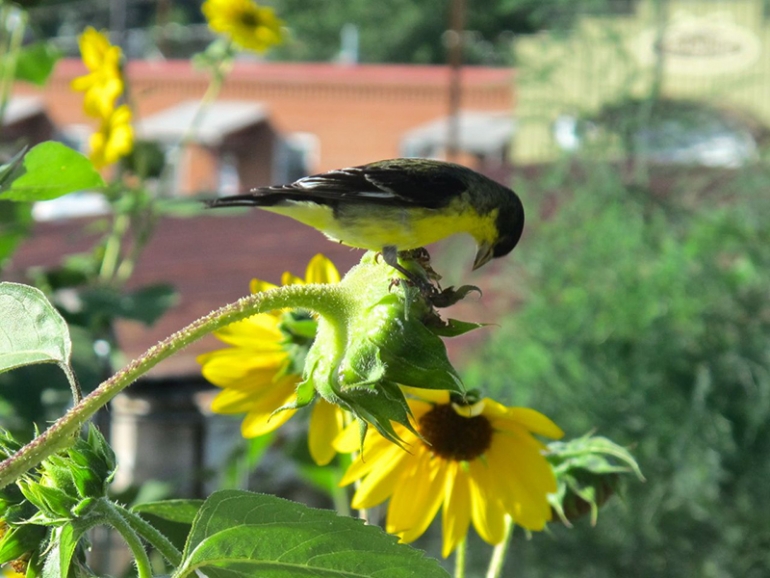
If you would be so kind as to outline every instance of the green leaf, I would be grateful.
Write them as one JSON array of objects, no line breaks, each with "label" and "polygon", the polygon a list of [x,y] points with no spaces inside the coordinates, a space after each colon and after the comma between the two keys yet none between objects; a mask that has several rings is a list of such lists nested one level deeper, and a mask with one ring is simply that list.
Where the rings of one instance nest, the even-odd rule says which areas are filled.
[{"label": "green leaf", "polygon": [[430,327],[433,333],[442,337],[455,337],[480,328],[486,327],[491,324],[483,323],[469,322],[453,319],[448,319],[445,324]]},{"label": "green leaf", "polygon": [[396,538],[373,526],[367,526],[360,520],[338,516],[334,512],[313,509],[275,497],[236,490],[224,490],[211,495],[200,510],[185,548],[183,562],[173,576],[179,578],[194,574],[197,569],[211,578],[259,576],[265,578],[312,576],[318,578],[328,577],[427,578],[449,576],[434,560],[424,557],[423,553],[406,545],[398,544]]},{"label": "green leaf", "polygon": [[86,532],[97,525],[105,523],[104,519],[100,516],[92,516],[86,519],[77,519],[68,521],[68,523],[53,529],[50,548],[47,552],[42,572],[42,578],[66,578],[72,575],[73,563],[78,546]]},{"label": "green leaf", "polygon": [[90,161],[82,154],[60,143],[49,141],[33,147],[24,157],[22,164],[13,171],[14,180],[0,187],[0,199],[31,202],[53,199],[73,192],[104,187],[105,183]]},{"label": "green leaf", "polygon": [[0,284],[0,313],[2,317],[0,328],[0,373],[26,365],[38,363],[57,363],[63,368],[68,368],[71,352],[71,341],[66,323],[40,290],[23,284],[4,282]]},{"label": "green leaf", "polygon": [[42,86],[46,83],[56,63],[61,56],[61,53],[52,42],[38,42],[23,47],[19,54],[17,62],[15,75],[17,80],[23,80],[37,85]]},{"label": "green leaf", "polygon": [[154,502],[149,502],[133,506],[130,511],[140,514],[149,514],[165,520],[181,523],[191,524],[194,520],[203,504],[203,500],[187,499],[173,499]]},{"label": "green leaf", "polygon": [[[645,479],[635,459],[627,449],[602,436],[593,436],[589,433],[579,438],[565,442],[549,442],[547,458],[553,465],[557,473],[578,469],[582,469],[596,474],[633,472],[641,482]],[[612,457],[621,464],[614,463],[608,458]]]},{"label": "green leaf", "polygon": [[45,540],[47,529],[42,526],[30,524],[14,525],[8,528],[0,540],[0,564],[6,563],[20,557],[26,553],[35,550]]}]

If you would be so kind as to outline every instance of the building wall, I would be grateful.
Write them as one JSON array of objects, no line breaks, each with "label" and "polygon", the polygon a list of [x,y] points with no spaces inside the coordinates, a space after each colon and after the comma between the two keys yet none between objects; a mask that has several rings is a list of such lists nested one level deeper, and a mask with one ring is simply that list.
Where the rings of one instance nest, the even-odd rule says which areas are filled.
[{"label": "building wall", "polygon": [[[654,0],[641,1],[635,14],[583,17],[570,35],[561,37],[549,34],[521,37],[515,44],[517,63],[517,131],[513,148],[514,160],[519,163],[548,162],[560,154],[553,138],[553,123],[560,114],[581,115],[595,113],[605,104],[629,97],[648,96],[657,76],[660,80],[661,95],[673,98],[688,98],[747,113],[770,126],[770,26],[764,14],[762,0],[671,0],[660,3],[664,11],[656,14]],[[661,39],[662,59],[656,62],[654,46]]]},{"label": "building wall", "polygon": [[[448,110],[449,71],[447,67],[434,66],[305,64],[289,63],[237,63],[218,96],[223,99],[253,100],[267,105],[271,123],[282,133],[305,132],[316,135],[320,143],[315,171],[359,164],[399,155],[399,145],[403,133],[421,124],[446,115]],[[193,69],[188,61],[143,62],[133,60],[127,67],[132,95],[139,116],[151,114],[185,100],[202,97],[208,84],[207,75]],[[468,67],[464,70],[463,109],[491,111],[513,110],[512,73],[511,69]],[[64,60],[59,63],[49,84],[42,92],[52,118],[57,124],[94,123],[82,114],[82,94],[70,90],[71,79],[86,72],[79,60]],[[17,84],[15,94],[41,94],[34,86]]]}]

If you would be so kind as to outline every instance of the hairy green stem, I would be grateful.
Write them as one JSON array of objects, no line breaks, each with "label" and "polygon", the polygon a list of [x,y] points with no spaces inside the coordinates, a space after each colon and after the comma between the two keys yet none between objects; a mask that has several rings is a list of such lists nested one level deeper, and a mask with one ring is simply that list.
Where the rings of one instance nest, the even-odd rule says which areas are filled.
[{"label": "hairy green stem", "polygon": [[114,216],[112,229],[105,243],[104,253],[99,272],[99,279],[104,282],[111,282],[118,266],[123,240],[128,230],[130,222],[130,218],[126,213],[121,213]]},{"label": "hairy green stem", "polygon": [[58,366],[63,370],[70,385],[71,390],[73,398],[75,404],[79,403],[83,399],[82,390],[80,384],[75,374],[68,363],[63,363]]},{"label": "hairy green stem", "polygon": [[112,398],[161,361],[195,341],[224,326],[258,313],[285,308],[301,308],[314,311],[335,325],[341,326],[340,317],[344,303],[340,292],[335,285],[310,284],[285,286],[242,298],[234,303],[225,306],[197,320],[158,343],[101,384],[44,432],[0,464],[0,488],[4,487],[57,451],[69,445],[84,423]]},{"label": "hairy green stem", "polygon": [[138,515],[119,505],[114,504],[125,520],[133,529],[137,533],[162,554],[170,564],[175,567],[179,566],[182,561],[182,554],[169,539],[153,526]]},{"label": "hairy green stem", "polygon": [[503,568],[511,543],[511,536],[513,531],[514,525],[512,518],[506,514],[505,519],[505,528],[503,541],[495,546],[485,578],[500,578],[502,575]]},{"label": "hairy green stem", "polygon": [[140,537],[126,520],[120,510],[113,503],[106,499],[100,499],[97,503],[96,510],[103,516],[110,526],[114,527],[121,535],[132,552],[137,570],[137,574],[139,578],[153,578],[150,560]]}]

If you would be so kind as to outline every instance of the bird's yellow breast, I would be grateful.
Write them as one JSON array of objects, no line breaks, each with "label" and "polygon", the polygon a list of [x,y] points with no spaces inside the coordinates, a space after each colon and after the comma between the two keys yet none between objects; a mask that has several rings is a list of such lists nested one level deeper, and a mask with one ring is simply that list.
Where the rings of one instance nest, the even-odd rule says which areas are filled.
[{"label": "bird's yellow breast", "polygon": [[411,207],[389,207],[373,205],[351,206],[335,213],[331,207],[310,202],[293,201],[281,206],[262,207],[266,210],[289,217],[317,229],[331,239],[352,247],[378,251],[387,246],[395,246],[399,251],[421,247],[458,233],[470,233],[478,242],[493,241],[496,235],[495,220],[497,211],[481,216],[467,205],[451,204],[446,208],[437,210]]}]

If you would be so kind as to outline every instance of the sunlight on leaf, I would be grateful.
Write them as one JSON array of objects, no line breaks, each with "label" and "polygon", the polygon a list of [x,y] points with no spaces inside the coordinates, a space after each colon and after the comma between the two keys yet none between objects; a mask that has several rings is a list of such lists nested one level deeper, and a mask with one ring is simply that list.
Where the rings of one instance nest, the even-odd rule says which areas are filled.
[{"label": "sunlight on leaf", "polygon": [[19,201],[39,201],[53,199],[73,192],[104,187],[105,183],[90,161],[82,154],[60,143],[49,141],[35,146],[25,155],[21,165],[16,167],[10,177],[0,188],[0,199]]},{"label": "sunlight on leaf", "polygon": [[436,561],[425,557],[422,552],[403,544],[377,527],[367,526],[360,520],[339,516],[331,511],[314,509],[275,497],[237,490],[225,490],[214,493],[206,500],[195,521],[185,548],[184,559],[173,578],[194,575],[198,570],[211,577],[259,576],[263,578],[306,575],[329,577],[427,578],[449,576]]},{"label": "sunlight on leaf", "polygon": [[0,327],[0,373],[26,365],[38,363],[56,363],[63,367],[68,367],[71,351],[71,341],[66,323],[40,290],[32,287],[15,283],[5,282],[0,284],[0,311],[3,321]]}]

